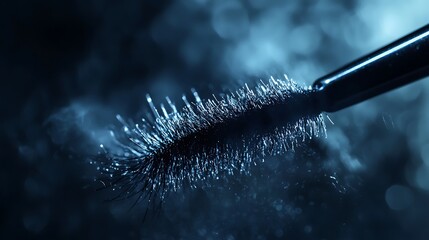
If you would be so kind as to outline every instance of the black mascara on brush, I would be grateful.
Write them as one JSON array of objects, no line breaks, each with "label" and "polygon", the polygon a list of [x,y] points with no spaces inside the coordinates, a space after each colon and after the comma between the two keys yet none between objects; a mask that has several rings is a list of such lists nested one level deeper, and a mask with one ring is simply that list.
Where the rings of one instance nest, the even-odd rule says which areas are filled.
[{"label": "black mascara on brush", "polygon": [[148,94],[147,100],[152,112],[151,116],[137,123],[117,116],[122,125],[117,131],[110,131],[116,146],[100,146],[104,154],[94,161],[102,176],[99,180],[104,186],[119,191],[118,197],[128,197],[137,195],[139,199],[151,199],[156,196],[164,197],[169,190],[175,191],[185,185],[195,187],[197,182],[225,175],[231,175],[235,172],[248,173],[249,165],[256,164],[255,159],[262,159],[266,156],[283,154],[311,138],[325,135],[325,127],[321,113],[337,111],[429,75],[429,25],[414,32],[315,81],[310,88],[300,86],[286,77],[286,81],[272,78],[267,82],[262,81],[254,88],[244,87],[236,91],[206,100],[202,100],[196,91],[192,90],[194,101],[189,101],[184,94],[182,99],[186,106],[181,110],[167,97],[167,108],[162,103],[158,109]]}]

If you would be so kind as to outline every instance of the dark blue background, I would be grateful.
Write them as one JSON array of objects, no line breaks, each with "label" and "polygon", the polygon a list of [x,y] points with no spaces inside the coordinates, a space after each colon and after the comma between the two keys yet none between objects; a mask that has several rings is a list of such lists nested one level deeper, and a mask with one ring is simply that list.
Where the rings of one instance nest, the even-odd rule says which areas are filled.
[{"label": "dark blue background", "polygon": [[429,100],[426,96],[429,86],[424,80],[337,113],[330,115],[336,125],[328,123],[328,137],[312,141],[288,156],[274,157],[253,168],[251,176],[235,176],[171,194],[160,212],[152,213],[142,222],[145,206],[139,206],[129,209],[130,202],[109,202],[110,192],[96,192],[95,172],[89,164],[87,156],[96,152],[99,140],[105,138],[105,130],[115,122],[114,116],[117,112],[132,119],[146,112],[145,94],[149,92],[157,103],[168,95],[178,103],[181,94],[195,86],[204,97],[272,76],[281,77],[285,73],[302,84],[309,84],[318,77],[363,54],[373,50],[429,22],[426,1],[281,1],[277,0],[217,1],[198,0],[180,1],[18,1],[0,3],[0,66],[2,115],[2,155],[0,171],[0,239],[230,239],[426,239],[429,233],[429,136]]}]

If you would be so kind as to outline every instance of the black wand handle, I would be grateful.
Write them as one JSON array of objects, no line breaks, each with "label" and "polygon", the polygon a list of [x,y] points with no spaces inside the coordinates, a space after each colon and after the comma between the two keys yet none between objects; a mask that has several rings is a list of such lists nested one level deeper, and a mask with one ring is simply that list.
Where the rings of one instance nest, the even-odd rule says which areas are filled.
[{"label": "black wand handle", "polygon": [[429,24],[419,29],[382,48],[359,59],[315,81],[312,87],[317,95],[317,99],[323,111],[332,112],[345,108],[404,85],[420,79],[429,75]]}]

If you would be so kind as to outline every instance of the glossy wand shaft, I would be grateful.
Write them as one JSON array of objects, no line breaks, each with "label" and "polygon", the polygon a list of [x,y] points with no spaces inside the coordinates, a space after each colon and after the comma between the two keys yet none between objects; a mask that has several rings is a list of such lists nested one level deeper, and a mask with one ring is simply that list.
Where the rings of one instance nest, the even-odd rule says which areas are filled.
[{"label": "glossy wand shaft", "polygon": [[429,75],[429,24],[380,49],[361,58],[315,81],[312,87],[315,91],[316,97],[321,110],[328,112],[333,112],[361,102],[367,99],[381,94],[417,80]]}]

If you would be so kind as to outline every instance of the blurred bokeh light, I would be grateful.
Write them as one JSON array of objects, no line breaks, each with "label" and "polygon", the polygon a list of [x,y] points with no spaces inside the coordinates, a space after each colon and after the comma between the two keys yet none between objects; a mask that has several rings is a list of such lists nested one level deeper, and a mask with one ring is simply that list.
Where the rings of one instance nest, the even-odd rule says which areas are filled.
[{"label": "blurred bokeh light", "polygon": [[328,114],[334,124],[327,121],[329,137],[312,141],[305,147],[286,156],[271,158],[253,168],[251,176],[233,176],[227,180],[211,181],[209,185],[172,193],[160,210],[142,221],[145,206],[130,207],[131,203],[104,200],[111,198],[108,192],[97,192],[93,178],[95,173],[87,158],[95,152],[99,143],[107,141],[107,129],[115,123],[115,113],[134,118],[145,113],[144,95],[149,92],[158,104],[168,95],[178,103],[181,95],[194,86],[204,97],[272,76],[287,74],[296,81],[309,85],[317,78],[364,54],[374,50],[424,25],[429,23],[429,3],[425,0],[306,1],[256,0],[210,1],[206,0],[148,1],[32,1],[0,2],[0,64],[4,146],[12,151],[3,157],[0,172],[0,239],[296,239],[427,239],[429,210],[429,79],[420,81],[336,113]]}]

